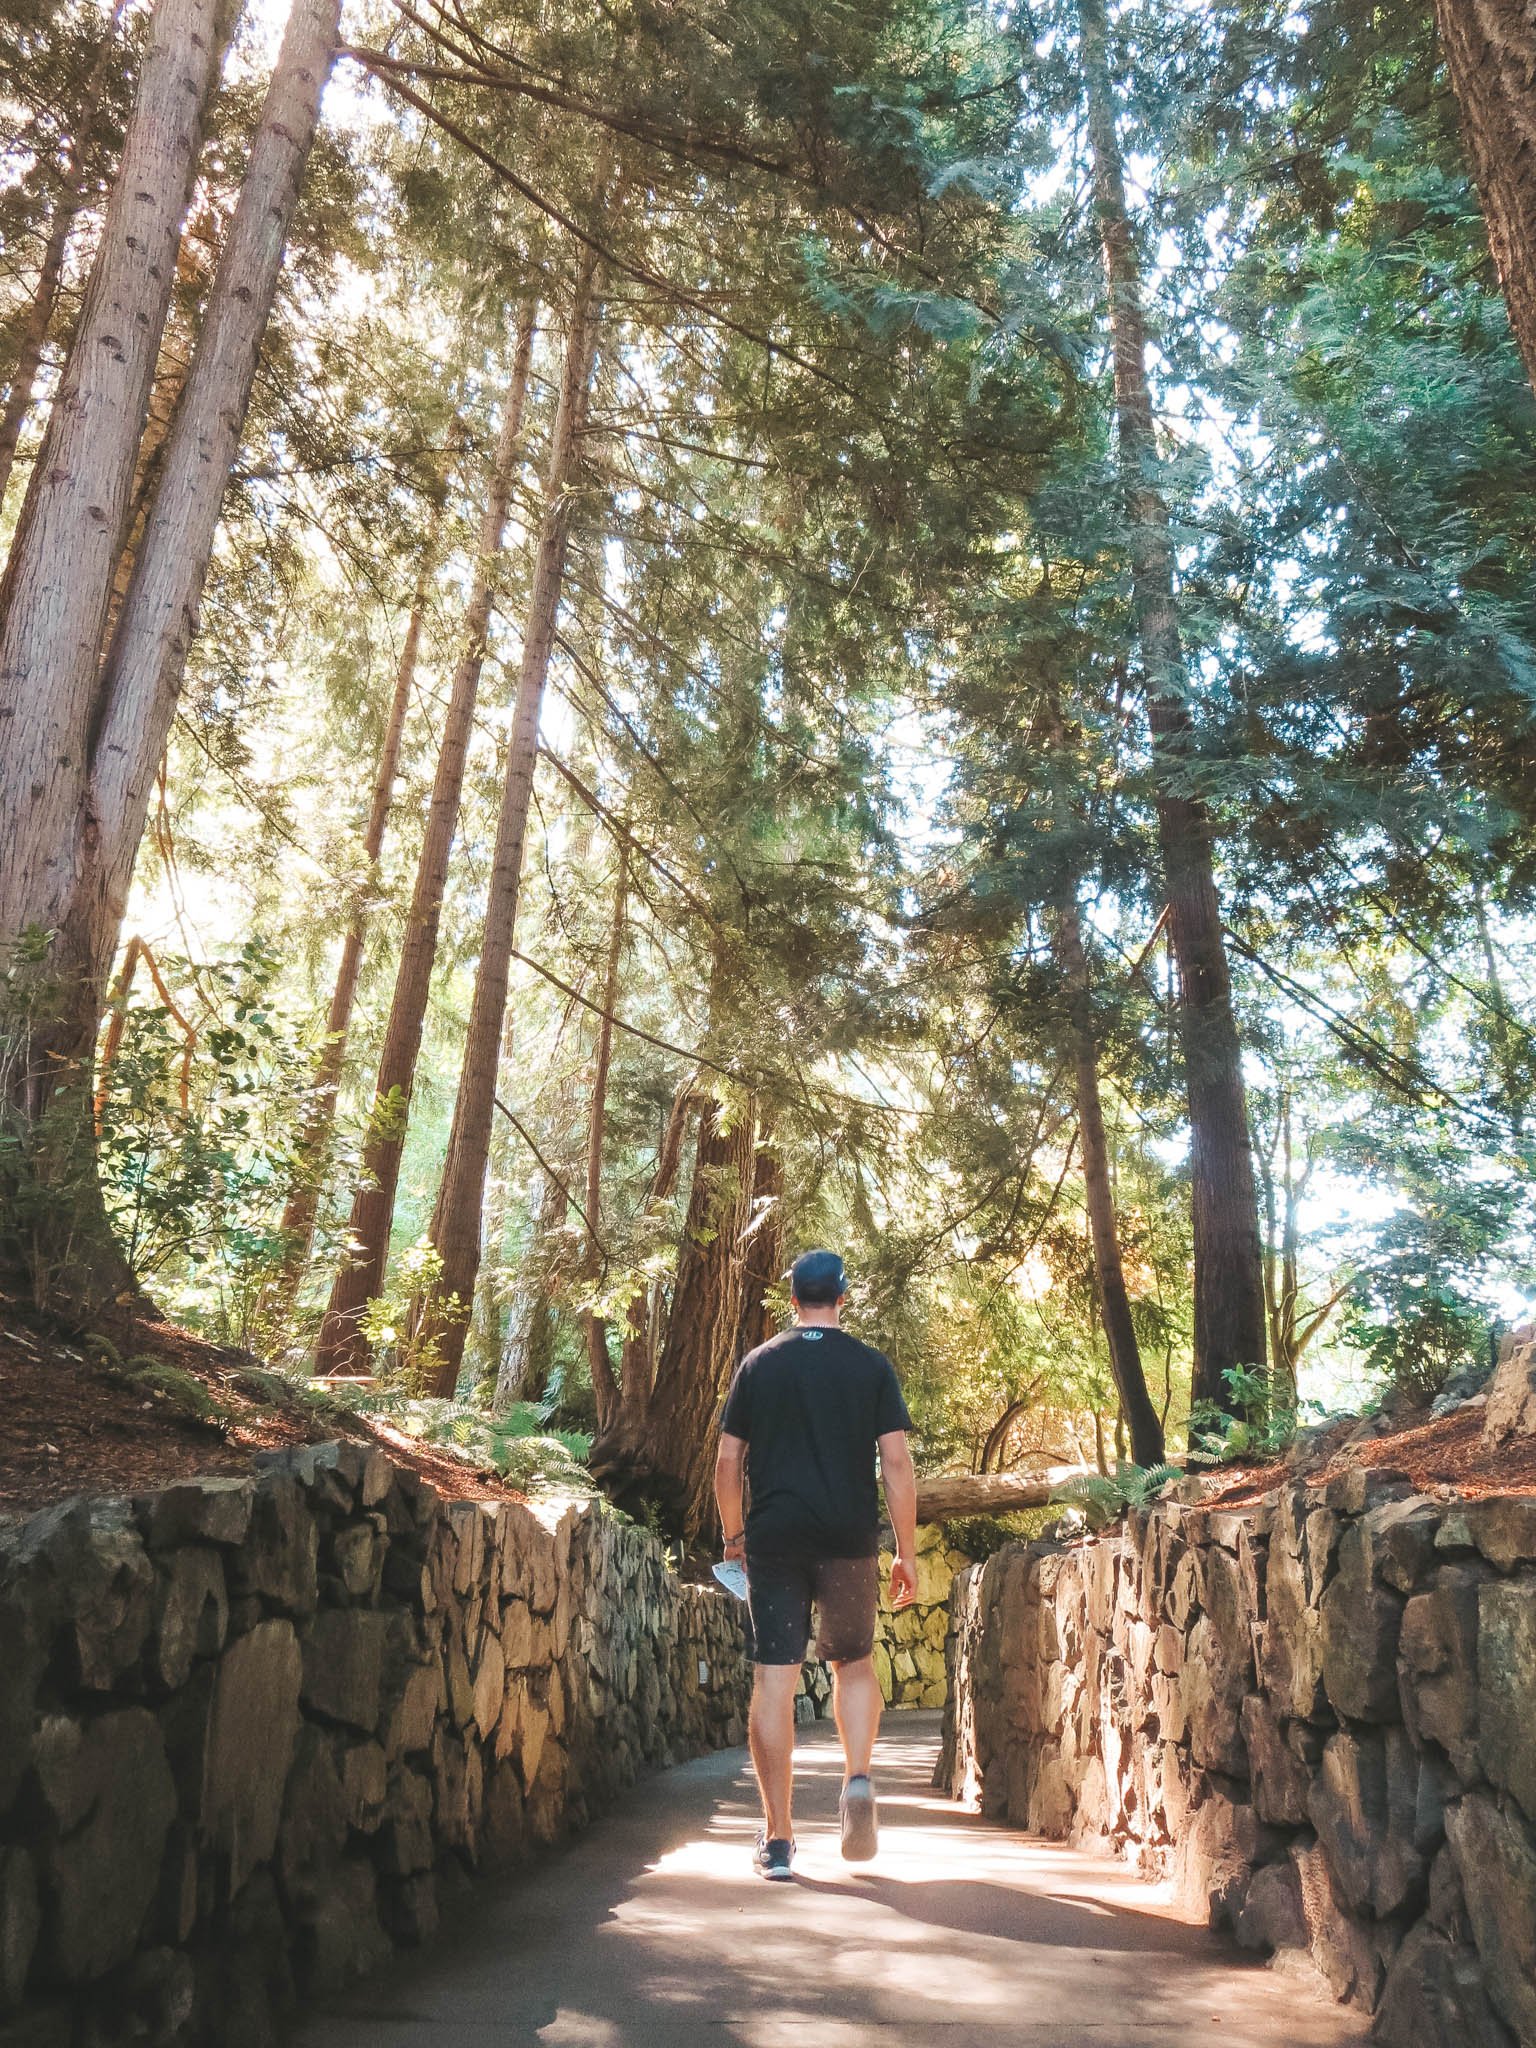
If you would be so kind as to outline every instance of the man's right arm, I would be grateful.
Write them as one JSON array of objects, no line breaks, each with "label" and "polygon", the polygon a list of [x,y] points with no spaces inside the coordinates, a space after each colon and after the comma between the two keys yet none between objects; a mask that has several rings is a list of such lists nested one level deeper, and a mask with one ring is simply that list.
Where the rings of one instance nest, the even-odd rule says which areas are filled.
[{"label": "man's right arm", "polygon": [[881,1471],[887,1510],[895,1534],[896,1550],[890,1573],[891,1606],[898,1609],[913,1603],[917,1593],[916,1552],[916,1481],[906,1431],[897,1429],[881,1435],[878,1440]]}]

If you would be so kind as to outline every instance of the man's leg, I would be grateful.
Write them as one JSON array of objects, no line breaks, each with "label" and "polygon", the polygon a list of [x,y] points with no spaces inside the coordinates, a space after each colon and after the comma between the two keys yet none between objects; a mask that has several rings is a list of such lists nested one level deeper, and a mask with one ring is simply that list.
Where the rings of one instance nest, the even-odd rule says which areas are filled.
[{"label": "man's leg", "polygon": [[802,1667],[798,1664],[757,1664],[749,1715],[749,1743],[765,1819],[765,1834],[769,1840],[792,1840],[792,1793],[794,1737],[794,1698]]},{"label": "man's leg", "polygon": [[845,1762],[844,1779],[868,1775],[883,1706],[883,1698],[871,1656],[833,1663],[833,1699],[834,1715],[843,1750]]},{"label": "man's leg", "polygon": [[844,1783],[839,1805],[842,1856],[849,1861],[866,1862],[877,1852],[878,1812],[869,1773],[883,1702],[873,1660],[878,1584],[878,1561],[872,1557],[824,1560],[818,1570],[816,1588],[822,1653],[834,1669],[833,1709],[844,1755]]}]

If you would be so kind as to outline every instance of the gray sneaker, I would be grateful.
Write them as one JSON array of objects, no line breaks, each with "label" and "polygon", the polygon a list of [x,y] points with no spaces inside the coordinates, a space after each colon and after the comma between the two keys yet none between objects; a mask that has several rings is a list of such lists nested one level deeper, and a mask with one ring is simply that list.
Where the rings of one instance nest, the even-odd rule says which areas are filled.
[{"label": "gray sneaker", "polygon": [[759,1834],[755,1858],[755,1867],[762,1876],[771,1881],[787,1881],[792,1877],[793,1840],[779,1838],[771,1839]]},{"label": "gray sneaker", "polygon": [[844,1860],[852,1862],[870,1861],[876,1855],[878,1842],[878,1808],[870,1778],[862,1774],[850,1778],[844,1787],[840,1801],[841,1853]]}]

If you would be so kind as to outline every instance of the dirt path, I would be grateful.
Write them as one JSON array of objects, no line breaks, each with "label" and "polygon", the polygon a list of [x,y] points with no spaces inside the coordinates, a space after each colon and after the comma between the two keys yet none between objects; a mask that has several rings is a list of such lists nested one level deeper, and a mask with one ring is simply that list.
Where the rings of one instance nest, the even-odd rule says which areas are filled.
[{"label": "dirt path", "polygon": [[908,2048],[1022,2045],[1034,2048],[1337,2048],[1366,2038],[1363,2024],[1170,1916],[1163,1895],[1114,1864],[978,1821],[928,1790],[937,1741],[937,1715],[888,1715],[876,1767],[883,1822],[881,1857],[861,1875],[839,1860],[834,1829],[840,1758],[827,1726],[800,1730],[797,1883],[769,1886],[749,1869],[757,1822],[744,1753],[733,1750],[651,1779],[573,1846],[467,1904],[452,1934],[308,2018],[297,2048],[714,2048]]}]

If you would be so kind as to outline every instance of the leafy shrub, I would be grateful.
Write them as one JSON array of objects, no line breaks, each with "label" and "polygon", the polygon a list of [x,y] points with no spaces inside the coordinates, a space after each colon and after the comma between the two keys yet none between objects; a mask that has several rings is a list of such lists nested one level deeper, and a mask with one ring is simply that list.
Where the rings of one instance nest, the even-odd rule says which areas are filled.
[{"label": "leafy shrub", "polygon": [[1180,1467],[1166,1464],[1145,1468],[1129,1462],[1118,1462],[1113,1475],[1077,1474],[1053,1488],[1052,1503],[1079,1509],[1090,1532],[1100,1530],[1121,1517],[1129,1509],[1143,1507],[1174,1479],[1183,1476]]},{"label": "leafy shrub", "polygon": [[1309,1411],[1317,1404],[1273,1400],[1271,1381],[1265,1373],[1253,1367],[1237,1366],[1222,1373],[1238,1413],[1234,1415],[1211,1401],[1196,1402],[1190,1413],[1188,1429],[1191,1455],[1197,1462],[1216,1465],[1247,1460],[1263,1462],[1281,1455],[1294,1439],[1304,1411]]},{"label": "leafy shrub", "polygon": [[1374,1321],[1364,1316],[1352,1319],[1348,1333],[1361,1348],[1366,1371],[1394,1388],[1401,1388],[1425,1400],[1433,1400],[1454,1376],[1475,1366],[1488,1354],[1491,1321],[1485,1305],[1448,1286],[1427,1286],[1419,1290],[1412,1304],[1403,1303],[1391,1321]]},{"label": "leafy shrub", "polygon": [[108,1220],[130,1267],[169,1309],[225,1341],[258,1345],[261,1292],[282,1251],[278,1217],[294,1159],[288,1103],[306,1076],[308,1056],[300,1029],[277,1014],[270,999],[280,962],[255,938],[234,959],[200,967],[166,957],[158,964],[163,980],[193,989],[184,1018],[163,1002],[129,1002],[100,1103],[97,1155]]},{"label": "leafy shrub", "polygon": [[992,1516],[980,1515],[953,1519],[941,1525],[946,1544],[976,1562],[981,1562],[1010,1544],[1034,1541],[1057,1518],[1055,1509],[1047,1506]]},{"label": "leafy shrub", "polygon": [[434,1383],[442,1360],[440,1334],[444,1328],[463,1320],[466,1312],[458,1295],[442,1295],[443,1260],[428,1237],[422,1237],[396,1260],[384,1292],[368,1301],[358,1323],[380,1378],[397,1380],[414,1394]]},{"label": "leafy shrub", "polygon": [[510,1484],[528,1492],[551,1491],[589,1496],[595,1489],[584,1463],[592,1442],[583,1433],[548,1429],[549,1411],[531,1403],[519,1403],[500,1416],[472,1403],[418,1396],[401,1380],[372,1387],[334,1387],[329,1398],[357,1413],[380,1416],[408,1436],[454,1451],[481,1470],[493,1470]]}]

